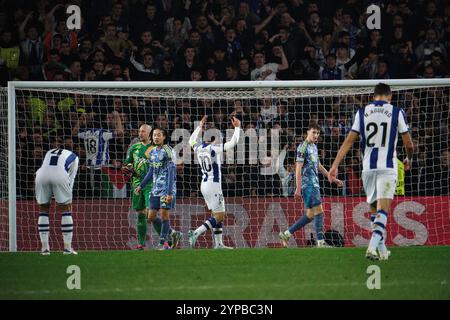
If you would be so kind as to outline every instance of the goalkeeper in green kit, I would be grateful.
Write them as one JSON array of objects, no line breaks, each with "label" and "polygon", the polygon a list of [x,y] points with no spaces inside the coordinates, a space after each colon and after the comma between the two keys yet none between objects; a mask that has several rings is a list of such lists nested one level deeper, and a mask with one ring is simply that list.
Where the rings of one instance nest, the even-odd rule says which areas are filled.
[{"label": "goalkeeper in green kit", "polygon": [[[149,169],[149,160],[148,156],[151,150],[155,147],[151,140],[150,134],[151,128],[148,124],[143,124],[139,129],[139,142],[131,146],[127,152],[127,156],[124,162],[123,170],[125,174],[132,176],[132,207],[138,214],[137,230],[138,234],[138,250],[144,250],[147,230],[147,211],[150,193],[152,189],[152,181],[136,196],[134,192],[135,188],[139,186]],[[181,238],[181,233],[172,229],[168,231],[171,237],[170,245],[175,249]],[[157,216],[151,221],[158,235],[160,234],[161,228],[161,219]]]}]

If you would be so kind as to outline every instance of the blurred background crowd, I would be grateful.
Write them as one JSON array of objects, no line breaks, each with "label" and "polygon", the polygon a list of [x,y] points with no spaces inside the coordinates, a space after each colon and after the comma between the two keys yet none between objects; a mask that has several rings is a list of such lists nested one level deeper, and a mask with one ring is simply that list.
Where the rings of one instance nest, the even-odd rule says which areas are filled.
[{"label": "blurred background crowd", "polygon": [[[362,79],[427,78],[450,77],[448,54],[450,47],[450,1],[440,0],[419,1],[295,0],[69,0],[2,0],[0,4],[0,83],[3,87],[9,80],[88,81],[213,81],[320,79],[327,80]],[[156,97],[140,98],[136,97],[37,93],[21,96],[18,100],[18,160],[21,198],[33,197],[33,168],[37,167],[48,148],[62,142],[80,154],[81,164],[77,190],[79,198],[104,196],[95,185],[98,175],[105,174],[101,167],[119,168],[128,147],[136,139],[138,126],[144,122],[164,127],[171,133],[178,127],[192,131],[194,124],[205,113],[211,115],[207,126],[223,131],[230,127],[229,116],[235,114],[242,120],[244,130],[249,136],[253,129],[258,134],[264,129],[280,130],[281,151],[270,153],[256,165],[223,165],[223,188],[226,196],[287,196],[292,194],[296,147],[301,142],[309,121],[317,121],[323,129],[318,147],[323,164],[328,167],[351,126],[356,108],[369,102],[370,97],[356,93],[348,96],[272,99],[164,99]],[[402,91],[394,95],[393,103],[405,109],[417,149],[413,170],[405,175],[405,193],[412,195],[449,194],[449,88]],[[340,174],[347,181],[345,189],[336,190],[323,180],[324,195],[362,195],[359,153],[355,151]],[[108,156],[97,165],[89,165],[87,157],[89,145],[80,133],[88,128],[113,133],[111,139],[105,140]],[[198,165],[181,165],[177,166],[179,191],[182,196],[197,196],[200,177]],[[373,3],[381,6],[381,30],[368,30],[366,7]],[[82,18],[80,30],[68,30],[66,7],[73,4],[80,5]],[[277,174],[262,174],[264,167],[277,168]]]}]

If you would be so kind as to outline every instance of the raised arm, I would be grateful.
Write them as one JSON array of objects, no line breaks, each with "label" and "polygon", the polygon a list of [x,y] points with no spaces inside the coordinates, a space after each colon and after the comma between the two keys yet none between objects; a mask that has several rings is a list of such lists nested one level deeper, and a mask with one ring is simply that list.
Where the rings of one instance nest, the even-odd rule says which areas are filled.
[{"label": "raised arm", "polygon": [[199,143],[197,140],[200,133],[202,129],[205,122],[206,122],[207,117],[205,114],[201,120],[198,127],[195,129],[190,138],[189,141],[190,146],[194,149]]},{"label": "raised arm", "polygon": [[235,147],[237,144],[239,140],[240,134],[240,120],[235,117],[233,117],[231,121],[235,129],[232,137],[230,141],[226,142],[224,145],[224,150],[226,151]]},{"label": "raised arm", "polygon": [[19,30],[19,39],[22,40],[26,38],[26,34],[25,30],[27,25],[29,21],[32,17],[34,13],[32,12],[34,11],[30,11],[25,18],[21,24],[20,23]]},{"label": "raised arm", "polygon": [[194,131],[190,137],[189,142],[190,145],[194,150],[196,146],[197,145],[200,143],[197,140],[200,133],[202,129],[199,125]]},{"label": "raised arm", "polygon": [[266,19],[261,22],[261,24],[255,26],[255,35],[259,34],[270,22],[277,13],[278,12],[274,9],[272,9],[271,13],[268,15]]},{"label": "raised arm", "polygon": [[123,137],[124,133],[124,129],[121,117],[121,115],[116,111],[113,112],[115,124],[115,136],[118,137]]},{"label": "raised arm", "polygon": [[282,71],[285,70],[289,68],[289,64],[287,58],[285,54],[282,46],[280,46],[281,56],[281,63],[278,67],[278,70]]},{"label": "raised arm", "polygon": [[137,71],[145,72],[145,68],[144,65],[136,61],[135,58],[134,51],[132,51],[132,53],[130,57],[130,61],[134,67]]}]

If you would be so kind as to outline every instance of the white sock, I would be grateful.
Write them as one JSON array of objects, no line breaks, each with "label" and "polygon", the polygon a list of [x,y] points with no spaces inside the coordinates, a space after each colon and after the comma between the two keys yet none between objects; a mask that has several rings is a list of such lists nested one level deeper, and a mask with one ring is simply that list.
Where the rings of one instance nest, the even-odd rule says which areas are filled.
[{"label": "white sock", "polygon": [[223,246],[223,229],[221,228],[215,228],[213,229],[214,235],[215,245],[218,246]]},{"label": "white sock", "polygon": [[291,233],[289,230],[287,230],[283,233],[289,237],[291,237],[292,234]]},{"label": "white sock", "polygon": [[61,230],[63,234],[64,248],[65,249],[69,250],[73,247],[71,245],[73,233],[73,220],[70,212],[66,212],[68,213],[63,213],[61,223]]},{"label": "white sock", "polygon": [[206,231],[207,231],[206,225],[205,227],[203,224],[197,228],[194,232],[194,233],[197,237],[199,236]]},{"label": "white sock", "polygon": [[381,239],[381,235],[375,232],[373,232],[372,235],[369,245],[368,249],[371,251],[375,251],[378,246],[379,243]]},{"label": "white sock", "polygon": [[373,231],[371,240],[369,244],[369,248],[372,252],[378,248],[382,238],[386,234],[385,229],[387,221],[387,213],[386,213],[382,210],[378,210],[375,216],[375,218],[372,224],[372,227]]},{"label": "white sock", "polygon": [[378,245],[378,249],[380,254],[386,254],[388,250],[387,249],[386,244],[385,246],[386,232],[384,232],[383,237],[382,241],[381,239]]},{"label": "white sock", "polygon": [[46,250],[50,250],[49,247],[49,220],[48,213],[40,213],[38,220],[38,226],[39,234],[42,246],[42,251]]}]

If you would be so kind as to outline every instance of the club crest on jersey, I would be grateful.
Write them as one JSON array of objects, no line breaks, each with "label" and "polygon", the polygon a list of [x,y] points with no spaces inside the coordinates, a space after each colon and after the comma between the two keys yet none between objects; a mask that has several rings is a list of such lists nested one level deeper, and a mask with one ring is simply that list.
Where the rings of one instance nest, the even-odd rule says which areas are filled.
[{"label": "club crest on jersey", "polygon": [[141,166],[145,164],[146,160],[142,158],[138,159],[137,169],[140,169]]}]

